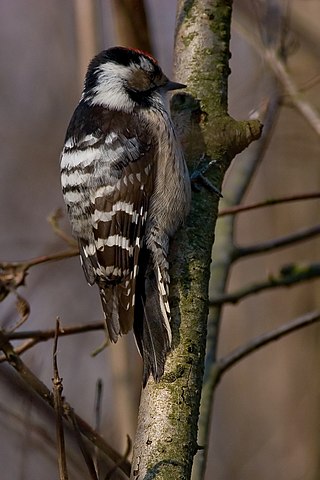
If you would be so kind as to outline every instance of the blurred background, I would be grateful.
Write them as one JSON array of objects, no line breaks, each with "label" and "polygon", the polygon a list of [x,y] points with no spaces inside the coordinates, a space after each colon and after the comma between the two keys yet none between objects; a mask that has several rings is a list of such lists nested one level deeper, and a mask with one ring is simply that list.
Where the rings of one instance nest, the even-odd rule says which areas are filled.
[{"label": "blurred background", "polygon": [[[0,202],[0,261],[20,261],[65,250],[67,246],[54,233],[46,217],[63,205],[59,175],[59,157],[68,123],[81,94],[83,78],[88,62],[96,52],[113,45],[136,46],[152,52],[168,75],[172,75],[176,2],[172,0],[59,0],[44,2],[40,0],[1,0],[0,5],[0,77],[1,99],[0,122],[1,151]],[[216,392],[207,473],[207,480],[271,480],[315,480],[319,478],[320,380],[318,373],[320,329],[316,324],[262,349],[241,362],[224,376]],[[90,354],[105,341],[103,332],[99,331],[59,339],[58,360],[66,399],[87,422],[94,424],[94,410],[97,380],[102,378],[103,390],[101,432],[107,441],[122,453],[126,448],[126,434],[134,437],[140,388],[141,362],[130,334],[95,357]],[[51,413],[23,385],[8,366],[2,362],[0,366],[0,450],[1,480],[57,479],[54,424]],[[246,203],[287,195],[320,190],[320,138],[285,96],[266,153],[245,199]],[[97,290],[87,286],[77,257],[32,268],[25,287],[19,290],[30,306],[30,318],[22,328],[30,330],[54,328],[57,315],[63,326],[84,324],[103,320]],[[272,87],[269,68],[250,39],[263,31],[264,22],[268,21],[269,32],[278,28],[276,17],[267,19],[263,16],[265,1],[235,0],[231,47],[232,54],[229,93],[230,114],[237,119],[248,119],[252,112],[261,110]],[[309,311],[320,308],[319,279],[290,289],[276,290],[250,297],[238,305],[224,308],[218,353],[221,356],[252,338]],[[288,13],[291,47],[288,65],[290,74],[308,102],[320,111],[320,57],[320,0],[271,1]],[[249,245],[285,235],[319,222],[319,200],[281,205],[242,214],[237,218],[237,242],[241,245]],[[238,262],[233,269],[228,287],[230,291],[277,272],[285,263],[318,261],[320,250],[319,239],[313,239],[283,250]],[[23,360],[50,388],[52,375],[52,341],[41,343],[23,355]],[[84,463],[73,440],[68,438],[70,478],[87,478]],[[12,329],[18,320],[14,294],[1,303],[1,328]],[[235,159],[227,175],[223,189],[224,202],[228,204],[228,188],[232,188],[232,177],[237,165],[250,155],[250,148]],[[65,219],[61,225],[68,231]]]}]

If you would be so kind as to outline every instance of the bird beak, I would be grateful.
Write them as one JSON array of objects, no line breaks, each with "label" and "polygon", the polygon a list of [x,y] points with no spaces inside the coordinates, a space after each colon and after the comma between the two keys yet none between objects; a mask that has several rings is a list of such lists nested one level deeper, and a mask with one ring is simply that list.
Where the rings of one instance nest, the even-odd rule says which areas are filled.
[{"label": "bird beak", "polygon": [[175,82],[173,82],[169,80],[164,86],[165,91],[169,91],[174,90],[186,88],[187,86],[183,84]]}]

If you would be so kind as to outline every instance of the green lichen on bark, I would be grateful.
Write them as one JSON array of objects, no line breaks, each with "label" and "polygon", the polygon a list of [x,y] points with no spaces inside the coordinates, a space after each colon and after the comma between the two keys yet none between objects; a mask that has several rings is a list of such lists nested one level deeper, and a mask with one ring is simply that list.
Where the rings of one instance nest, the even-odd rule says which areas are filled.
[{"label": "green lichen on bark", "polygon": [[[204,365],[208,308],[208,291],[211,256],[218,205],[218,196],[204,190],[193,195],[190,215],[172,244],[170,253],[171,269],[171,288],[170,292],[172,316],[173,348],[168,358],[164,375],[159,384],[149,383],[142,393],[134,454],[132,479],[190,480],[193,458],[197,450],[197,427]],[[232,0],[179,0],[178,7],[176,45],[176,78],[188,85],[187,92],[176,95],[172,103],[172,115],[183,146],[190,171],[194,170],[201,157],[215,160],[213,167],[208,172],[208,177],[220,190],[225,172],[234,156],[260,135],[261,128],[257,122],[237,122],[227,115],[227,84],[229,72],[229,43]]]}]

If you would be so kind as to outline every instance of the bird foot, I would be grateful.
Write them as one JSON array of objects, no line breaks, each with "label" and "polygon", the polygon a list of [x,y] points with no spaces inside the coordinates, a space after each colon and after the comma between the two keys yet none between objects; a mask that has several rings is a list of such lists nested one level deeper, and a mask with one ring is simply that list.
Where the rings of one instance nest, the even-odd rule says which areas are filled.
[{"label": "bird foot", "polygon": [[217,195],[222,198],[223,197],[219,189],[212,184],[205,176],[204,174],[208,171],[210,167],[216,164],[218,162],[215,160],[210,160],[209,162],[205,154],[202,154],[197,167],[190,177],[191,181],[192,190],[196,192],[200,192],[202,188],[205,188],[212,193]]}]

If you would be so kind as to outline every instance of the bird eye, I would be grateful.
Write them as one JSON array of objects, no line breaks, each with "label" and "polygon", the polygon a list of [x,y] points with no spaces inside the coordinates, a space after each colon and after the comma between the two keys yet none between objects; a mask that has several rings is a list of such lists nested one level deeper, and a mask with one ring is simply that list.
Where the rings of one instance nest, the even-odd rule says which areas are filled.
[{"label": "bird eye", "polygon": [[156,72],[152,72],[149,76],[149,78],[152,91],[153,90],[160,87],[162,84],[161,78]]}]

